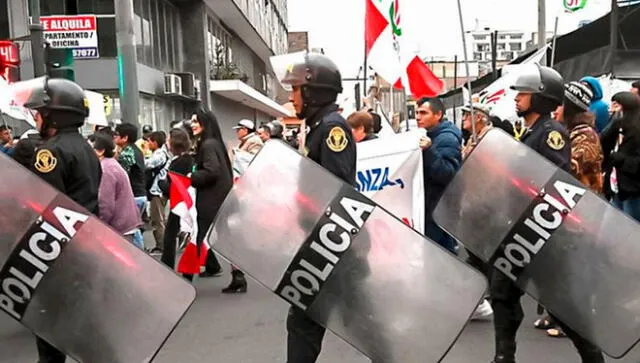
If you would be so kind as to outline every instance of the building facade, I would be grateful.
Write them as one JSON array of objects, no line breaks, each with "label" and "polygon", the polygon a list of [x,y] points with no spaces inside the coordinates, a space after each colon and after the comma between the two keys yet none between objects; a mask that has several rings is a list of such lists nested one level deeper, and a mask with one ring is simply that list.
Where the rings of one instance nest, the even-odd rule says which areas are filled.
[{"label": "building facade", "polygon": [[[497,30],[486,27],[477,29],[467,32],[467,37],[470,48],[470,53],[475,61],[479,63],[479,77],[491,72],[492,54],[492,33],[497,32],[496,53],[497,68],[512,61],[528,51],[537,44],[537,32],[529,33],[516,30]],[[547,32],[547,40],[550,41],[553,36],[553,32]]]},{"label": "building facade", "polygon": [[[221,122],[226,137],[235,138],[230,127],[243,117],[259,122],[282,116],[289,112],[273,101],[276,92],[274,75],[269,66],[269,56],[285,53],[287,48],[287,0],[129,0],[133,3],[139,98],[139,120],[121,120],[153,125],[155,129],[167,129],[170,122],[190,117],[194,109],[201,104],[211,108]],[[115,0],[65,0],[55,1],[41,0],[41,16],[64,15],[96,15],[99,58],[74,60],[75,80],[86,89],[98,92],[107,96],[110,121],[120,119],[118,51],[116,41]],[[8,34],[0,34],[19,41],[21,52],[21,79],[28,79],[34,77],[29,42],[19,40],[28,34],[30,0],[0,0],[0,14],[6,7]],[[4,23],[0,16],[0,29]]]}]

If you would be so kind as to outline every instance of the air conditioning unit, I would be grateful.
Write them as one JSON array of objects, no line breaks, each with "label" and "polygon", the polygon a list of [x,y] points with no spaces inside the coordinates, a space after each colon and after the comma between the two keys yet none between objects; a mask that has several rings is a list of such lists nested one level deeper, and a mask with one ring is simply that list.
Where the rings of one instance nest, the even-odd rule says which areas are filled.
[{"label": "air conditioning unit", "polygon": [[174,94],[181,95],[182,93],[182,80],[178,75],[172,74],[165,74],[165,82],[164,93],[167,94]]},{"label": "air conditioning unit", "polygon": [[179,76],[181,80],[182,88],[182,95],[192,98],[196,98],[196,79],[194,73],[175,73],[175,75]]}]

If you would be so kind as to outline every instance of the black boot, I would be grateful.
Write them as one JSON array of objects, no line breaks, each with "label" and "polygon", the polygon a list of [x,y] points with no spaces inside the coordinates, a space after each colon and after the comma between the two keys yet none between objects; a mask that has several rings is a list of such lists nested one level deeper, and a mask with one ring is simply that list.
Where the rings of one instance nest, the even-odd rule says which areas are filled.
[{"label": "black boot", "polygon": [[515,363],[515,357],[516,345],[514,341],[502,341],[498,340],[496,343],[496,354],[494,359],[491,363]]},{"label": "black boot", "polygon": [[247,289],[247,284],[243,272],[239,270],[232,270],[232,280],[230,284],[225,288],[221,292],[230,294],[233,293],[246,293]]}]

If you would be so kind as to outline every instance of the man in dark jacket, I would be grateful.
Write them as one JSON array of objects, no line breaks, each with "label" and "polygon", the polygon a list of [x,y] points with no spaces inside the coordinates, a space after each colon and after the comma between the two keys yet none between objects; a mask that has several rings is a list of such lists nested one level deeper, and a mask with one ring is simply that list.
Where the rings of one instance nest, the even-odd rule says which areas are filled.
[{"label": "man in dark jacket", "polygon": [[462,143],[462,133],[454,124],[444,118],[444,103],[438,98],[422,98],[418,103],[416,114],[418,126],[427,130],[428,137],[421,138],[420,146],[423,150],[423,162],[425,205],[425,235],[453,253],[457,253],[457,244],[453,238],[443,230],[433,221],[432,214],[446,187],[460,168],[462,163],[461,147]]},{"label": "man in dark jacket", "polygon": [[[25,102],[26,107],[37,111],[36,118],[37,126],[43,141],[37,148],[31,164],[31,171],[93,214],[98,214],[98,193],[102,172],[99,160],[93,150],[78,131],[88,114],[88,103],[83,90],[80,86],[66,79],[50,79],[41,77],[42,82],[28,81],[35,85],[29,90],[30,98]],[[64,363],[66,359],[65,354],[38,337],[37,344],[40,363]]]}]

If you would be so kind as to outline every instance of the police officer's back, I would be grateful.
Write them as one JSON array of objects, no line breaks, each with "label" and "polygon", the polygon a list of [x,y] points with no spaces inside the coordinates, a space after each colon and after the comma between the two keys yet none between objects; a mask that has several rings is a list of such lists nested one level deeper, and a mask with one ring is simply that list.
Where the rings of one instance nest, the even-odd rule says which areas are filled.
[{"label": "police officer's back", "polygon": [[[82,88],[73,82],[65,79],[51,79],[44,77],[30,81],[29,96],[25,103],[25,107],[38,111],[36,116],[38,129],[43,140],[36,150],[31,170],[51,185],[94,214],[98,214],[98,190],[102,173],[99,161],[95,153],[77,129],[82,126],[88,114],[88,102]],[[37,345],[41,362],[60,363],[65,362],[65,355],[38,337]]]},{"label": "police officer's back", "polygon": [[[282,83],[291,87],[290,100],[294,106],[299,119],[306,119],[309,130],[306,140],[306,151],[308,157],[347,183],[355,186],[356,162],[356,147],[350,127],[337,111],[338,107],[335,103],[338,94],[342,92],[341,75],[336,65],[328,58],[321,54],[309,53],[289,66]],[[325,329],[308,317],[304,311],[291,307],[287,321],[288,338],[287,363],[314,363],[320,352]]]}]

